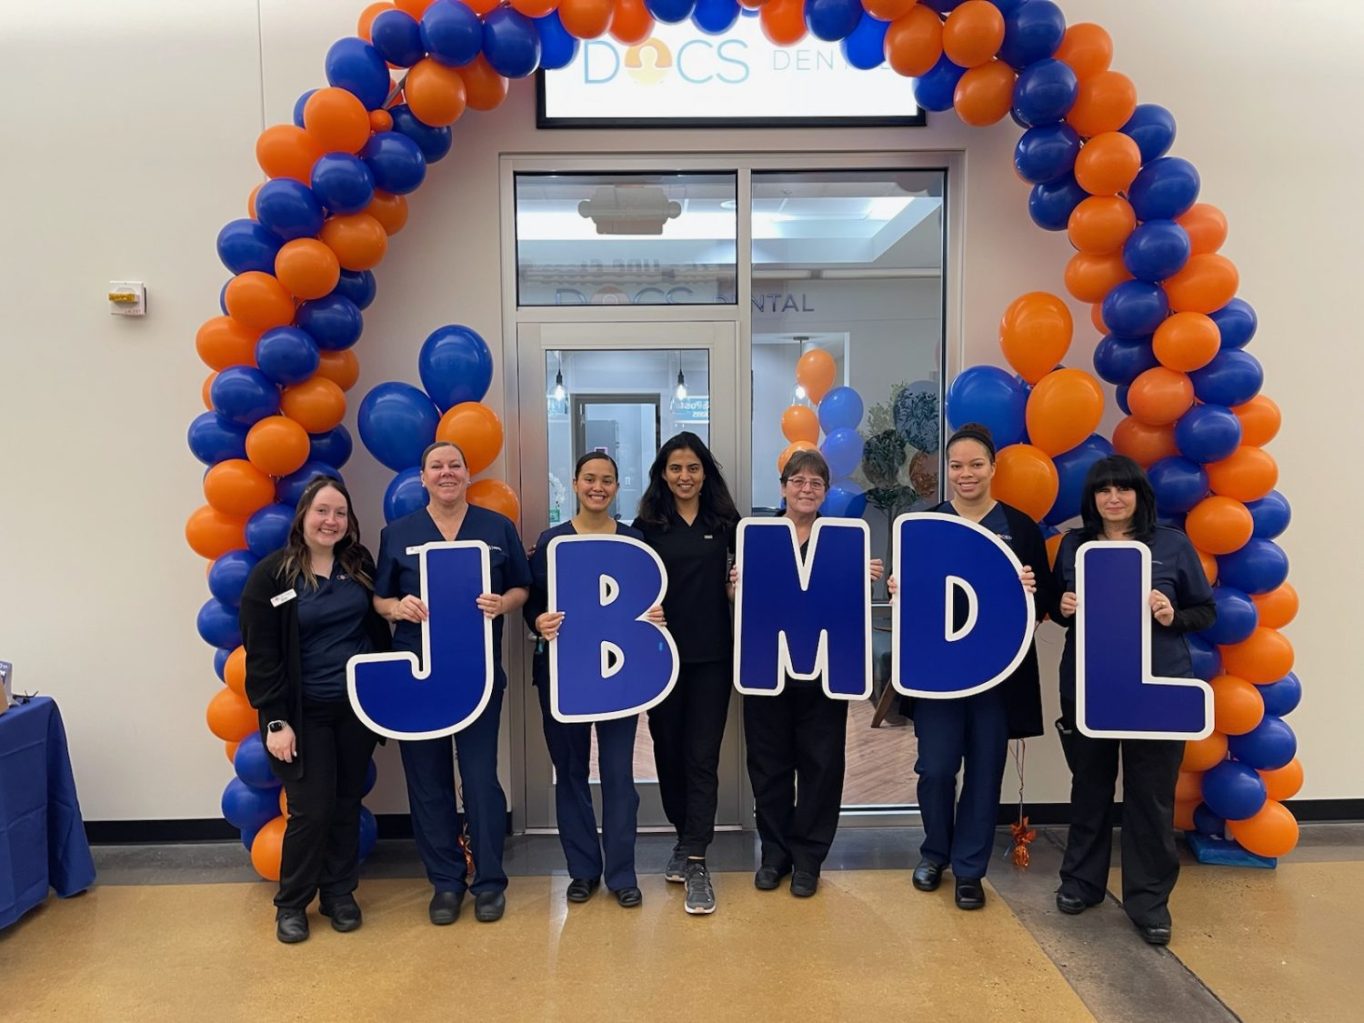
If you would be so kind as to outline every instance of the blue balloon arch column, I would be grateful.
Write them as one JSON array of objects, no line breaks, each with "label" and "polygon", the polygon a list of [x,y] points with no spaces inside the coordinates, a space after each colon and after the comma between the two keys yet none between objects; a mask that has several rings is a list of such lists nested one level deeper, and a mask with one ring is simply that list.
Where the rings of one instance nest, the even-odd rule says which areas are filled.
[{"label": "blue balloon arch column", "polygon": [[[342,421],[358,372],[354,350],[376,290],[373,271],[407,218],[406,198],[451,147],[450,125],[468,111],[496,109],[513,80],[570,63],[582,39],[608,33],[627,45],[647,39],[655,22],[692,21],[700,33],[725,34],[743,15],[756,16],[772,42],[790,46],[808,34],[839,45],[851,65],[868,70],[883,63],[912,78],[920,105],[982,127],[1010,119],[1020,128],[1014,168],[1029,183],[1028,210],[1038,228],[1067,232],[1077,251],[1064,270],[1065,290],[1086,304],[1102,337],[1092,362],[1126,416],[1109,439],[1096,435],[1107,393],[1089,371],[1061,366],[1074,330],[1066,302],[1045,292],[1020,296],[1004,313],[999,330],[1003,355],[1018,376],[989,365],[967,369],[953,381],[946,398],[949,422],[984,421],[1000,440],[999,495],[1055,526],[1077,514],[1078,483],[1094,460],[1115,449],[1147,466],[1164,517],[1186,528],[1215,587],[1219,622],[1192,642],[1196,669],[1216,690],[1216,732],[1188,747],[1177,793],[1177,826],[1272,859],[1294,848],[1298,825],[1283,803],[1303,781],[1293,732],[1283,719],[1300,699],[1291,646],[1281,632],[1298,611],[1285,554],[1274,541],[1290,520],[1267,445],[1279,428],[1278,406],[1261,394],[1261,366],[1245,349],[1257,326],[1233,264],[1218,252],[1228,229],[1220,210],[1198,201],[1201,179],[1190,162],[1171,155],[1175,120],[1163,107],[1138,103],[1134,83],[1111,68],[1112,40],[1097,24],[1070,25],[1052,0],[729,0],[396,0],[367,6],[354,36],[336,41],[324,59],[328,85],[300,96],[292,124],[271,126],[257,139],[256,156],[267,178],[248,198],[249,217],[227,223],[218,237],[218,255],[234,276],[222,291],[222,313],[200,326],[195,347],[212,372],[204,387],[205,411],[189,425],[188,446],[206,466],[205,502],[185,524],[189,546],[212,562],[198,624],[224,685],[208,704],[208,728],[224,742],[237,773],[223,794],[223,808],[264,876],[277,877],[284,821],[249,703],[235,609],[247,574],[260,558],[283,545],[297,496],[313,474],[338,474],[354,445]],[[359,405],[358,426],[370,453],[398,473],[384,501],[390,517],[421,501],[415,480],[416,453],[435,435],[458,440],[478,472],[494,462],[502,440],[498,417],[481,402],[491,377],[491,353],[473,330],[452,326],[433,333],[420,353],[423,390],[382,383]],[[476,481],[470,498],[516,515],[515,495],[499,480]],[[364,847],[374,842],[374,818],[364,811]]]}]

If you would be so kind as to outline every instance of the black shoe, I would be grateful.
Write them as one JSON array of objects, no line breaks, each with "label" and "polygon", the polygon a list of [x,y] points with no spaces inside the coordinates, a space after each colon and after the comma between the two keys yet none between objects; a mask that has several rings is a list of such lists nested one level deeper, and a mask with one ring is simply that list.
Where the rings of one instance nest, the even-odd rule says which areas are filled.
[{"label": "black shoe", "polygon": [[349,932],[358,929],[362,923],[362,916],[360,908],[352,895],[345,895],[337,897],[329,902],[320,905],[320,914],[330,918],[333,929],[339,932]]},{"label": "black shoe", "polygon": [[306,912],[302,910],[286,909],[279,909],[277,913],[277,939],[282,943],[297,943],[306,940],[309,936],[309,927]]},{"label": "black shoe", "polygon": [[1067,915],[1077,915],[1090,908],[1090,904],[1081,898],[1069,893],[1062,889],[1056,892],[1056,903],[1058,910]]},{"label": "black shoe", "polygon": [[595,878],[590,879],[574,878],[569,883],[566,894],[567,900],[574,903],[583,903],[589,900],[598,888],[600,883],[599,879]]},{"label": "black shoe", "polygon": [[928,892],[935,891],[940,885],[943,866],[926,859],[922,859],[912,872],[912,883],[915,888],[921,891]]},{"label": "black shoe", "polygon": [[1167,945],[1171,939],[1171,927],[1167,925],[1138,925],[1138,929],[1144,941],[1149,944],[1157,946]]},{"label": "black shoe", "polygon": [[755,872],[754,883],[756,888],[763,891],[774,890],[778,888],[782,879],[789,872],[790,868],[781,868],[769,865],[763,865]]},{"label": "black shoe", "polygon": [[619,905],[624,908],[634,908],[642,905],[642,892],[638,887],[630,886],[618,890],[614,893]]},{"label": "black shoe", "polygon": [[955,903],[958,908],[964,910],[973,910],[983,908],[987,899],[980,879],[964,879],[958,878],[955,887]]},{"label": "black shoe", "polygon": [[475,916],[478,921],[486,923],[495,922],[501,919],[505,911],[506,903],[504,892],[500,891],[477,893],[475,899]]},{"label": "black shoe", "polygon": [[432,924],[442,926],[453,924],[459,917],[464,896],[464,892],[444,891],[436,891],[429,904],[429,917]]},{"label": "black shoe", "polygon": [[817,891],[819,880],[819,875],[808,871],[796,870],[791,875],[790,891],[793,896],[801,898],[808,898],[813,896]]},{"label": "black shoe", "polygon": [[685,879],[685,872],[687,856],[679,844],[674,847],[666,864],[664,874],[666,882],[677,883],[683,883]]}]

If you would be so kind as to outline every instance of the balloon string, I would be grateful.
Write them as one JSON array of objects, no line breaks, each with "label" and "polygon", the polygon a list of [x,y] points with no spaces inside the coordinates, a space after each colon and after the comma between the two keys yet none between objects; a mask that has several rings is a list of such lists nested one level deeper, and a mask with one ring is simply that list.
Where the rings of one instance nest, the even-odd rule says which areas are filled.
[{"label": "balloon string", "polygon": [[460,808],[465,808],[461,820],[461,830],[457,840],[458,845],[463,855],[466,869],[466,884],[472,884],[476,874],[476,865],[472,849],[472,844],[468,821],[467,807],[463,795],[462,783],[457,789]]},{"label": "balloon string", "polygon": [[1012,753],[1019,782],[1018,820],[1010,828],[1013,844],[1011,857],[1015,866],[1025,869],[1029,867],[1030,857],[1028,846],[1036,838],[1036,831],[1029,826],[1029,819],[1024,813],[1024,792],[1026,745],[1026,740],[1019,739],[1014,743]]}]

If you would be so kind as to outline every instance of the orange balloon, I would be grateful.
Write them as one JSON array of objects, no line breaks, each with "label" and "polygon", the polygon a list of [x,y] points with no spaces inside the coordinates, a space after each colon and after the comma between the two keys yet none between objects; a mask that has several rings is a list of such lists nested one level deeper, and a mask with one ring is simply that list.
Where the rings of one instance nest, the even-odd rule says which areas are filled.
[{"label": "orange balloon", "polygon": [[344,392],[350,390],[359,380],[359,364],[353,349],[325,350],[320,353],[319,366],[315,375],[335,382]]},{"label": "orange balloon", "polygon": [[372,28],[373,22],[379,14],[395,9],[394,4],[387,2],[376,2],[368,5],[361,13],[358,20],[356,35],[367,42],[372,42]]},{"label": "orange balloon", "polygon": [[1065,533],[1057,533],[1050,537],[1047,537],[1044,542],[1046,547],[1049,567],[1054,570],[1056,560],[1060,545],[1064,537]]},{"label": "orange balloon", "polygon": [[426,58],[411,67],[405,80],[404,97],[414,116],[432,127],[443,127],[454,123],[465,111],[467,102],[465,81],[456,69],[441,64],[433,58]]},{"label": "orange balloon", "polygon": [[274,276],[258,271],[249,271],[236,275],[228,284],[223,298],[229,315],[248,331],[260,332],[291,323],[295,314],[295,305],[292,295]]},{"label": "orange balloon", "polygon": [[252,219],[258,219],[256,204],[258,193],[263,186],[263,182],[254,186],[248,195],[247,206],[248,215]]},{"label": "orange balloon", "polygon": [[1078,204],[1070,215],[1067,232],[1072,245],[1080,252],[1101,255],[1119,252],[1136,225],[1136,216],[1130,204],[1126,199],[1110,195],[1093,195]]},{"label": "orange balloon", "polygon": [[320,298],[330,293],[336,286],[340,278],[340,265],[336,254],[325,244],[315,238],[299,238],[287,242],[279,249],[275,261],[275,274],[280,283],[297,299],[304,300]]},{"label": "orange balloon", "polygon": [[1200,550],[1215,555],[1224,555],[1240,549],[1251,538],[1254,523],[1250,512],[1242,502],[1221,495],[1210,495],[1199,502],[1186,516],[1185,530],[1191,542]]},{"label": "orange balloon", "polygon": [[1239,643],[1220,647],[1223,670],[1256,685],[1268,684],[1284,677],[1293,669],[1294,653],[1291,642],[1281,633],[1276,630],[1260,626],[1256,628],[1249,638]]},{"label": "orange balloon", "polygon": [[953,104],[960,119],[970,125],[981,127],[996,123],[1009,113],[1016,75],[1012,67],[1003,61],[994,60],[968,70],[958,81],[954,91]]},{"label": "orange balloon", "polygon": [[217,372],[211,372],[204,380],[201,386],[201,400],[206,410],[212,411],[214,409],[211,392],[212,385],[218,374]]},{"label": "orange balloon", "polygon": [[1202,570],[1209,585],[1215,585],[1218,577],[1218,565],[1215,557],[1207,552],[1195,548],[1195,552],[1199,559]]},{"label": "orange balloon", "polygon": [[806,35],[807,29],[804,14],[804,0],[769,0],[760,10],[759,16],[761,31],[776,46],[789,46],[799,41]]},{"label": "orange balloon", "polygon": [[784,411],[781,421],[781,428],[784,436],[789,442],[804,441],[811,443],[817,443],[820,431],[818,417],[815,411],[807,406],[793,404]]},{"label": "orange balloon", "polygon": [[1153,339],[1153,350],[1160,363],[1169,369],[1181,372],[1190,372],[1208,365],[1220,350],[1220,333],[1215,322],[1205,314],[1194,312],[1179,312],[1166,318],[1156,330]]},{"label": "orange balloon", "polygon": [[380,109],[367,112],[371,131],[377,133],[386,132],[392,130],[393,124],[392,115],[385,110]]},{"label": "orange balloon", "polygon": [[508,80],[494,71],[484,56],[480,55],[471,63],[456,70],[464,81],[468,106],[472,109],[484,111],[495,109],[505,100],[509,86]]},{"label": "orange balloon", "polygon": [[315,434],[327,432],[341,423],[346,411],[346,400],[342,389],[332,381],[316,374],[307,380],[285,388],[282,393],[280,404],[281,410],[286,416],[296,421],[309,433]]},{"label": "orange balloon", "polygon": [[796,366],[796,381],[804,388],[811,402],[818,403],[834,385],[837,372],[836,362],[829,352],[820,348],[814,348],[801,355]]},{"label": "orange balloon", "polygon": [[1227,736],[1220,732],[1215,731],[1203,739],[1186,741],[1180,771],[1200,773],[1208,770],[1220,763],[1226,758],[1228,750]]},{"label": "orange balloon", "polygon": [[1258,770],[1257,772],[1265,783],[1268,799],[1280,801],[1292,798],[1300,791],[1304,781],[1304,772],[1300,762],[1296,757],[1288,764],[1278,769],[1268,770]]},{"label": "orange balloon", "polygon": [[408,205],[406,197],[376,190],[370,204],[364,211],[379,222],[387,235],[397,234],[405,225],[408,218]]},{"label": "orange balloon", "polygon": [[188,545],[200,556],[214,560],[231,550],[247,548],[244,532],[246,521],[244,517],[229,516],[205,504],[194,511],[186,522],[185,535]]},{"label": "orange balloon", "polygon": [[1176,830],[1191,831],[1195,830],[1194,813],[1201,802],[1201,798],[1192,800],[1177,801],[1174,808],[1173,823]]},{"label": "orange balloon", "polygon": [[341,267],[352,271],[372,269],[381,262],[387,250],[387,234],[380,222],[368,214],[362,213],[332,216],[323,225],[319,238],[335,253]]},{"label": "orange balloon", "polygon": [[1253,684],[1233,675],[1224,674],[1216,677],[1210,683],[1213,691],[1215,718],[1215,726],[1218,732],[1228,735],[1244,735],[1260,724],[1265,712],[1262,696]]},{"label": "orange balloon", "polygon": [[614,12],[613,0],[561,0],[558,9],[560,19],[566,31],[575,37],[584,40],[597,38],[607,31]]},{"label": "orange balloon", "polygon": [[874,18],[882,21],[893,22],[906,14],[917,4],[919,0],[862,0],[864,10]]},{"label": "orange balloon", "polygon": [[1128,404],[1132,415],[1147,425],[1158,426],[1175,423],[1194,403],[1194,390],[1192,382],[1188,375],[1159,366],[1142,372],[1132,383],[1127,394]]},{"label": "orange balloon", "polygon": [[1278,433],[1281,423],[1281,411],[1273,400],[1262,394],[1243,404],[1232,408],[1242,425],[1242,443],[1248,446],[1261,447],[1270,442]]},{"label": "orange balloon", "polygon": [[1239,285],[1239,274],[1233,262],[1218,253],[1204,253],[1190,257],[1183,269],[1163,282],[1171,310],[1177,312],[1185,311],[1212,313],[1226,305],[1235,295]]},{"label": "orange balloon", "polygon": [[962,67],[973,68],[993,59],[1003,41],[1005,30],[1004,18],[998,7],[986,0],[966,0],[950,12],[944,25],[942,39],[944,52],[952,62]]},{"label": "orange balloon", "polygon": [[229,654],[224,667],[224,681],[227,687],[241,696],[245,697],[246,669],[245,646],[238,646]]},{"label": "orange balloon", "polygon": [[1141,154],[1136,142],[1129,136],[1116,130],[1094,136],[1085,144],[1076,160],[1074,171],[1077,182],[1090,194],[1096,196],[1114,196],[1126,190],[1131,185],[1142,165]]},{"label": "orange balloon", "polygon": [[1013,444],[998,451],[992,491],[994,497],[1022,511],[1036,521],[1041,521],[1055,502],[1059,487],[1058,474],[1050,458],[1040,448],[1027,444]]},{"label": "orange balloon", "polygon": [[546,16],[558,7],[558,0],[510,0],[510,6],[526,17],[537,18]]},{"label": "orange balloon", "polygon": [[315,91],[304,104],[303,117],[305,129],[316,141],[324,152],[337,152],[356,153],[368,142],[371,132],[369,113],[362,102],[350,90],[334,87],[325,87]]},{"label": "orange balloon", "polygon": [[1197,203],[1188,210],[1176,218],[1176,222],[1185,229],[1190,238],[1192,255],[1215,252],[1222,246],[1228,236],[1228,222],[1226,217],[1218,207],[1205,203]]},{"label": "orange balloon", "polygon": [[1176,455],[1180,452],[1174,438],[1173,425],[1150,425],[1130,415],[1119,422],[1114,429],[1112,439],[1115,452],[1133,458],[1142,468],[1146,468],[1163,458]]},{"label": "orange balloon", "polygon": [[275,499],[275,486],[271,478],[245,459],[227,459],[212,466],[203,477],[203,488],[206,500],[210,506],[229,517],[248,517]]},{"label": "orange balloon", "polygon": [[468,487],[467,498],[469,503],[497,512],[515,523],[520,521],[520,507],[519,500],[514,490],[506,482],[495,479],[483,479],[474,482]]},{"label": "orange balloon", "polygon": [[467,5],[481,18],[495,9],[500,5],[501,0],[467,0]]},{"label": "orange balloon", "polygon": [[218,690],[209,702],[206,712],[206,718],[209,730],[216,736],[226,742],[238,742],[259,729],[259,720],[257,712],[244,697],[229,689],[223,688]]},{"label": "orange balloon", "polygon": [[1046,292],[1029,292],[1015,299],[1005,311],[1000,324],[1000,341],[1004,356],[1012,368],[1030,384],[1037,384],[1061,362],[1069,348],[1073,333],[1073,321],[1069,308],[1060,297]]},{"label": "orange balloon", "polygon": [[1185,802],[1193,800],[1201,800],[1202,792],[1202,772],[1190,772],[1181,770],[1177,777],[1175,796],[1176,802]]},{"label": "orange balloon", "polygon": [[1028,398],[1026,412],[1028,436],[1032,445],[1049,455],[1058,455],[1075,447],[1089,437],[1097,428],[1102,418],[1104,401],[1101,385],[1091,374],[1077,368],[1064,368],[1051,371],[1037,383]]},{"label": "orange balloon", "polygon": [[281,871],[282,849],[286,825],[285,817],[279,816],[272,819],[259,829],[253,841],[251,849],[251,859],[254,869],[266,880],[274,882],[279,880]]},{"label": "orange balloon", "polygon": [[786,463],[797,451],[810,450],[818,450],[817,445],[813,442],[805,440],[794,440],[778,455],[777,466],[779,476],[784,471]]},{"label": "orange balloon", "polygon": [[308,134],[304,129],[292,124],[270,126],[258,136],[256,144],[256,155],[259,166],[270,178],[292,178],[307,185],[310,181],[313,164],[324,154],[324,150],[314,137]]},{"label": "orange balloon", "polygon": [[1266,593],[1250,595],[1257,610],[1259,625],[1278,630],[1289,624],[1296,616],[1299,609],[1299,597],[1294,587],[1289,582],[1284,582],[1278,587]]},{"label": "orange balloon", "polygon": [[1094,327],[1100,334],[1108,334],[1108,328],[1102,317],[1102,302],[1096,302],[1091,305],[1091,322]]},{"label": "orange balloon", "polygon": [[248,432],[245,443],[247,457],[251,464],[264,474],[277,477],[286,476],[302,467],[307,460],[310,452],[310,440],[304,427],[287,415],[276,415],[264,418],[255,423]]},{"label": "orange balloon", "polygon": [[1066,117],[1067,122],[1082,136],[1091,138],[1106,132],[1116,132],[1127,123],[1135,110],[1137,98],[1135,86],[1126,75],[1105,69],[1079,81],[1076,99]]},{"label": "orange balloon", "polygon": [[205,321],[197,331],[195,341],[196,351],[203,362],[211,368],[219,371],[235,365],[255,366],[254,349],[261,332],[249,328],[228,316],[218,316]]},{"label": "orange balloon", "polygon": [[1248,851],[1256,855],[1268,858],[1275,858],[1287,855],[1296,847],[1299,837],[1298,823],[1292,813],[1278,801],[1269,799],[1254,816],[1244,820],[1226,822],[1227,834]]},{"label": "orange balloon", "polygon": [[485,404],[470,401],[457,404],[445,412],[437,427],[435,440],[453,442],[463,450],[470,474],[478,474],[491,466],[500,453],[503,443],[503,428],[497,414]]},{"label": "orange balloon", "polygon": [[1060,45],[1053,56],[1071,67],[1078,79],[1085,80],[1108,69],[1113,55],[1112,37],[1100,26],[1092,23],[1076,23],[1068,27]]},{"label": "orange balloon", "polygon": [[1133,278],[1122,259],[1121,250],[1104,254],[1094,254],[1087,252],[1078,252],[1068,261],[1064,274],[1064,280],[1067,291],[1074,297],[1083,302],[1099,303],[1114,286]]},{"label": "orange balloon", "polygon": [[624,45],[633,45],[642,42],[649,37],[653,30],[655,21],[642,0],[615,0],[609,31],[612,36]]},{"label": "orange balloon", "polygon": [[287,801],[287,792],[282,786],[279,793],[279,804],[281,816],[285,818],[287,823],[288,812]]},{"label": "orange balloon", "polygon": [[1271,455],[1259,448],[1243,445],[1226,459],[1205,465],[1210,486],[1214,493],[1246,502],[1260,499],[1273,490],[1278,480],[1277,464]]},{"label": "orange balloon", "polygon": [[934,11],[921,4],[916,4],[889,25],[884,42],[884,50],[887,63],[901,76],[920,77],[934,66],[943,55],[942,22]]}]

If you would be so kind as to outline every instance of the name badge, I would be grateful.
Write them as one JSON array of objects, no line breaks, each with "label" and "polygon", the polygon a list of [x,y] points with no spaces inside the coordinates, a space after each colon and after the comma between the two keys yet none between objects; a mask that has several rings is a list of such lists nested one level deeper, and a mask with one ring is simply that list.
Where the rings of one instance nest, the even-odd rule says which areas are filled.
[{"label": "name badge", "polygon": [[291,588],[271,598],[271,603],[272,607],[278,607],[296,598],[297,595],[295,590]]}]

